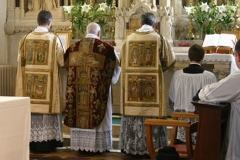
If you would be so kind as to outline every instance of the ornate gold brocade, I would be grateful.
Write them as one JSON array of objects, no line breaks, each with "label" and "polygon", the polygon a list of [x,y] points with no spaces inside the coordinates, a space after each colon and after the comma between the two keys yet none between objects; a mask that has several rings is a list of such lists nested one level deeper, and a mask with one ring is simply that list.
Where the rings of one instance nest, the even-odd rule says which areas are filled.
[{"label": "ornate gold brocade", "polygon": [[[101,107],[99,102],[101,101],[95,97],[99,97],[97,90],[98,83],[101,78],[102,74],[101,71],[103,67],[105,60],[105,56],[102,55],[97,53],[91,53],[75,52],[70,55],[69,60],[69,66],[75,66],[77,71],[76,77],[79,77],[76,83],[78,83],[78,87],[76,95],[79,95],[76,97],[77,107],[77,125],[81,128],[88,128],[89,118],[89,105],[93,105],[98,108]],[[94,104],[90,104],[95,99]]]},{"label": "ornate gold brocade", "polygon": [[31,113],[42,114],[57,114],[61,113],[60,88],[59,71],[59,67],[62,67],[64,64],[64,54],[61,45],[60,40],[53,34],[49,32],[37,32],[33,31],[25,36],[20,40],[18,51],[18,64],[16,78],[15,96],[27,96],[31,98]]},{"label": "ornate gold brocade", "polygon": [[31,74],[27,73],[25,76],[26,84],[25,88],[26,96],[30,97],[32,99],[37,99],[46,100],[47,94],[46,96],[47,90],[47,86],[48,78],[49,78],[47,74]]},{"label": "ornate gold brocade", "polygon": [[80,128],[87,129],[95,127],[97,125],[99,125],[104,117],[106,109],[109,91],[109,87],[111,83],[111,80],[116,62],[115,54],[114,54],[113,50],[106,50],[110,48],[108,45],[106,49],[106,44],[98,40],[90,38],[85,38],[80,42],[79,46],[73,45],[69,54],[67,62],[68,66],[67,88],[66,101],[66,114],[64,122],[67,126]]},{"label": "ornate gold brocade", "polygon": [[156,67],[157,64],[156,63],[155,56],[156,58],[156,49],[157,45],[156,42],[152,41],[141,42],[135,41],[136,42],[132,41],[129,44],[129,54],[130,52],[128,59],[129,59],[128,62],[129,62],[128,65],[130,67]]},{"label": "ornate gold brocade", "polygon": [[[25,39],[24,44],[24,49],[22,59],[25,59],[25,65],[22,66],[22,70],[24,78],[23,79],[23,90],[24,96],[27,96],[31,98],[31,113],[51,113],[52,108],[53,76],[53,70],[54,66],[55,56],[56,36],[51,43],[49,39]],[[49,47],[52,43],[52,48]]]},{"label": "ornate gold brocade", "polygon": [[122,59],[122,64],[124,64],[123,69],[122,77],[123,97],[123,114],[127,116],[152,116],[157,117],[162,114],[161,105],[162,107],[162,74],[159,74],[160,67],[159,65],[158,48],[157,41],[153,40],[143,40],[139,41],[128,41],[127,53],[123,52]]},{"label": "ornate gold brocade", "polygon": [[133,75],[129,74],[127,77],[128,87],[127,98],[128,96],[128,101],[149,102],[156,102],[157,100],[157,96],[158,94],[156,89],[157,85],[156,86],[157,79],[157,75]]},{"label": "ornate gold brocade", "polygon": [[76,52],[75,52],[71,54],[69,59],[70,59],[69,61],[69,65],[72,66],[78,66],[83,69],[80,70],[85,70],[87,66],[88,67],[94,67],[98,68],[103,69],[104,62],[105,60],[105,56],[101,55],[102,54],[92,53]]},{"label": "ornate gold brocade", "polygon": [[35,40],[27,39],[25,42],[25,48],[26,64],[31,65],[47,65],[48,63],[49,40]]}]

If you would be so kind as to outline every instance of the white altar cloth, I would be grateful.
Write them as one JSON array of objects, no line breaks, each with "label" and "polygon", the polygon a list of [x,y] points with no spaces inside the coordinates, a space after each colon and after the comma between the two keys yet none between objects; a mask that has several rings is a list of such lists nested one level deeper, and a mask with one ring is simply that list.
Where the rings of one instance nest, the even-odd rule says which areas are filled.
[{"label": "white altar cloth", "polygon": [[30,123],[31,119],[30,104],[30,98],[28,97],[8,97],[0,96],[0,125],[1,129],[0,134],[0,160],[29,160],[29,151],[30,131]]},{"label": "white altar cloth", "polygon": [[[235,72],[233,71],[239,70],[237,66],[236,65],[235,59],[233,55],[231,54],[220,54],[215,53],[211,54],[205,54],[203,62],[202,62],[203,64],[211,62],[231,62],[231,69],[230,73]],[[189,61],[188,54],[186,53],[175,53],[176,59],[176,61]]]}]

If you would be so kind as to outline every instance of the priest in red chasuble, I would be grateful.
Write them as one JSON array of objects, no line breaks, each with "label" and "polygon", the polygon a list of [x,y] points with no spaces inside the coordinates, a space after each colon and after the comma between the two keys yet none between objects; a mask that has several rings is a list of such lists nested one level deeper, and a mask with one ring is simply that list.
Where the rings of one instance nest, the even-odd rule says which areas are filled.
[{"label": "priest in red chasuble", "polygon": [[112,147],[112,99],[111,84],[115,84],[118,80],[121,71],[117,54],[115,52],[113,47],[99,39],[101,34],[100,27],[97,23],[92,22],[87,27],[87,33],[86,37],[72,45],[67,50],[65,56],[65,61],[68,73],[67,76],[66,103],[64,123],[71,128],[71,149],[83,151],[100,152],[109,151]]},{"label": "priest in red chasuble", "polygon": [[[156,16],[152,13],[146,13],[141,15],[141,27],[128,36],[126,38],[122,46],[121,53],[121,66],[122,70],[121,77],[121,111],[123,115],[121,122],[120,148],[124,153],[136,155],[147,155],[148,151],[146,141],[146,130],[143,123],[145,119],[153,117],[158,118],[166,115],[166,109],[164,91],[164,81],[163,72],[165,71],[174,64],[175,58],[172,48],[168,41],[154,30],[156,25]],[[156,126],[153,132],[153,138],[155,143],[155,147],[159,147],[167,145],[166,127]]]},{"label": "priest in red chasuble", "polygon": [[64,66],[64,52],[59,38],[54,34],[49,32],[53,18],[50,12],[45,10],[41,10],[38,15],[37,21],[39,26],[32,32],[22,38],[19,44],[18,63],[18,67],[16,79],[16,87],[15,96],[26,96],[31,98],[31,129],[30,150],[34,152],[48,152],[55,151],[56,147],[62,146],[63,137],[62,136],[62,126],[60,102],[60,91],[59,68],[60,67]]}]

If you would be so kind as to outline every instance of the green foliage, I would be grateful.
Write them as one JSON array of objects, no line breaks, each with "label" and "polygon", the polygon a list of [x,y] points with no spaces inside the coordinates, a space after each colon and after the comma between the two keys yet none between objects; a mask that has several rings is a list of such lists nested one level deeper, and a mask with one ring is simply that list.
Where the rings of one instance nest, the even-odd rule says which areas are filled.
[{"label": "green foliage", "polygon": [[201,30],[206,34],[210,34],[214,33],[218,24],[221,24],[224,30],[226,30],[228,27],[230,23],[234,22],[234,17],[236,12],[237,6],[233,6],[229,4],[225,5],[218,6],[213,3],[209,3],[211,4],[201,2],[196,5],[197,6],[185,7],[186,11],[188,14],[195,22],[200,30]]},{"label": "green foliage", "polygon": [[112,6],[113,0],[106,0],[106,4],[109,6]]},{"label": "green foliage", "polygon": [[219,6],[219,12],[218,16],[217,21],[218,24],[222,24],[223,27],[226,31],[228,27],[228,25],[233,22],[234,22],[235,18],[235,15],[237,8],[236,6],[232,6],[227,4],[224,8],[224,6]]},{"label": "green foliage", "polygon": [[71,9],[68,9],[69,6],[64,7],[66,8],[64,9],[68,11],[68,14],[71,22],[72,22],[76,28],[76,30],[80,31],[81,33],[85,33],[87,25],[91,22],[97,22],[100,26],[102,29],[112,17],[113,12],[112,14],[111,5],[108,4],[112,4],[112,0],[108,0],[104,3],[101,3],[97,5],[94,5],[86,4],[84,0],[75,0],[73,6],[71,6]]}]

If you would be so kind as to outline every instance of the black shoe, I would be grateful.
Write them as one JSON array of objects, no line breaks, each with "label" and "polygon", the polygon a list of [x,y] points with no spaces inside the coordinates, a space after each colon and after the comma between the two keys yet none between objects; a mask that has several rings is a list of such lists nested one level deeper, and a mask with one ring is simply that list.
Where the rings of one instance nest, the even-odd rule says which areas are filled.
[{"label": "black shoe", "polygon": [[176,144],[185,144],[187,142],[184,142],[178,139],[176,139]]}]

